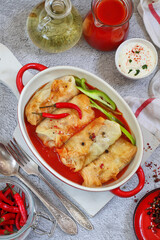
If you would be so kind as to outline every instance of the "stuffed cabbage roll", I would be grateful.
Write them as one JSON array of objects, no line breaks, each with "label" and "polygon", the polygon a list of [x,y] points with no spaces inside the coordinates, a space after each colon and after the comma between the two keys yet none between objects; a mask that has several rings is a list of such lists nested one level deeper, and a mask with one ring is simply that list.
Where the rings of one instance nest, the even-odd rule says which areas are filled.
[{"label": "stuffed cabbage roll", "polygon": [[45,107],[43,106],[51,105],[57,102],[65,102],[69,101],[72,97],[76,96],[79,92],[79,91],[76,87],[75,80],[73,76],[65,76],[59,79],[56,79],[50,82],[43,87],[38,90],[37,91],[29,101],[25,109],[25,116],[27,117],[27,121],[31,124],[33,125],[37,125],[42,119],[41,115],[32,114],[32,112],[38,113],[43,112],[47,112],[51,113],[56,109],[50,108],[44,108],[40,109],[40,107]]},{"label": "stuffed cabbage roll", "polygon": [[46,146],[51,147],[56,147],[58,148],[62,146],[69,138],[95,118],[95,114],[90,105],[90,101],[88,97],[84,94],[80,94],[76,96],[70,101],[68,102],[75,104],[81,109],[82,113],[82,119],[80,119],[77,111],[73,109],[68,108],[62,109],[58,109],[53,112],[56,114],[64,113],[69,113],[70,115],[64,118],[58,119],[53,119],[47,118],[40,123],[36,128],[36,132],[38,136]]},{"label": "stuffed cabbage roll", "polygon": [[83,185],[87,187],[96,187],[100,186],[104,183],[111,179],[117,180],[116,179],[116,177],[121,170],[127,165],[128,165],[135,155],[137,150],[137,147],[133,145],[129,142],[123,138],[121,137],[111,146],[109,147],[108,152],[103,154],[96,160],[81,170],[81,174],[84,180]]},{"label": "stuffed cabbage roll", "polygon": [[62,149],[57,150],[60,156],[61,161],[67,166],[77,171],[81,170],[81,169],[92,161],[94,160],[106,150],[112,144],[121,136],[121,132],[119,124],[116,123],[112,121],[106,120],[104,118],[100,117],[98,118],[97,118],[93,121],[81,131],[73,136],[65,145]]}]

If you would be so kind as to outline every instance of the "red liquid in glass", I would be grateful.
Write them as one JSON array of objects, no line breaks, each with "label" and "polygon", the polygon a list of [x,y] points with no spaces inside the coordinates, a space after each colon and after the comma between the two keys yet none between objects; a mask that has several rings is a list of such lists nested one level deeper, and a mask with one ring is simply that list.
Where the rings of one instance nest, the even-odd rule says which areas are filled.
[{"label": "red liquid in glass", "polygon": [[[124,2],[120,0],[102,0],[102,1],[97,3],[97,4],[94,8],[94,13],[90,11],[86,17],[83,24],[83,34],[87,42],[93,47],[99,50],[106,51],[114,50],[115,49],[127,38],[129,27],[129,20],[125,23],[124,23],[128,12],[127,8]],[[102,26],[96,26],[95,23],[93,15],[94,14],[97,20],[98,24],[102,23]]]},{"label": "red liquid in glass", "polygon": [[106,25],[117,25],[121,24],[124,19],[126,15],[126,12],[124,4],[120,1],[118,0],[104,0],[98,4],[96,14],[98,19]]}]

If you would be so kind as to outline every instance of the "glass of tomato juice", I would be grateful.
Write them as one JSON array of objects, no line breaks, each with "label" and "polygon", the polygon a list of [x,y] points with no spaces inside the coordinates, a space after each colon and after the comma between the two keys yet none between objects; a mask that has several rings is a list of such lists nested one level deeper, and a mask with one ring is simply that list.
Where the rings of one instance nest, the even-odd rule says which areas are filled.
[{"label": "glass of tomato juice", "polygon": [[94,48],[98,50],[105,51],[110,51],[115,49],[127,38],[129,29],[129,21],[132,15],[133,11],[133,7],[132,0],[92,0],[91,7],[91,9],[84,20],[83,25],[83,34],[85,39],[88,43],[90,45]]}]

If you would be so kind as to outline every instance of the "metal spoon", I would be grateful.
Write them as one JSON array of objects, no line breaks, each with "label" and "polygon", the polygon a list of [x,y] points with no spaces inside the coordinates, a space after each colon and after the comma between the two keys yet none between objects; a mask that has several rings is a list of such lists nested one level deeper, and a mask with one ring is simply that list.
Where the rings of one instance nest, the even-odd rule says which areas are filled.
[{"label": "metal spoon", "polygon": [[57,223],[62,230],[63,231],[68,234],[73,235],[77,234],[77,226],[75,222],[68,216],[64,213],[58,209],[52,204],[48,201],[44,199],[44,198],[33,185],[31,185],[29,181],[23,177],[19,171],[19,167],[17,163],[14,158],[10,155],[5,147],[1,142],[0,144],[0,173],[6,176],[15,176],[19,178],[23,183],[29,187],[29,188],[40,200],[48,209],[55,219],[56,219]]},{"label": "metal spoon", "polygon": [[44,176],[39,170],[39,167],[37,163],[20,147],[15,138],[13,138],[13,142],[11,139],[10,143],[6,146],[7,149],[15,159],[19,166],[28,174],[35,175],[42,179],[53,192],[56,195],[63,205],[71,215],[73,219],[79,223],[80,225],[88,230],[92,230],[94,228],[93,227],[89,220],[84,213],[80,211],[80,209],[76,206],[67,198],[56,189]]}]

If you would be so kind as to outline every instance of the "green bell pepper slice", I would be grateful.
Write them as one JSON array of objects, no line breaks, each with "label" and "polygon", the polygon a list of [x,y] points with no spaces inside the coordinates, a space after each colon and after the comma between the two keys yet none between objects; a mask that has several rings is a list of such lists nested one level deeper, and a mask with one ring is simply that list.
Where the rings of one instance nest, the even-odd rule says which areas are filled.
[{"label": "green bell pepper slice", "polygon": [[76,84],[78,89],[85,94],[91,98],[99,101],[105,105],[106,105],[110,108],[114,110],[116,109],[116,105],[109,97],[108,95],[103,92],[99,90],[96,89],[92,90],[88,89],[85,83],[86,80],[84,78],[80,79],[77,77],[75,77]]},{"label": "green bell pepper slice", "polygon": [[77,87],[79,90],[89,97],[95,100],[97,100],[110,108],[114,110],[116,109],[116,105],[105,93],[101,91],[96,89],[92,90],[84,89],[81,87]]},{"label": "green bell pepper slice", "polygon": [[90,98],[91,106],[91,107],[95,108],[99,110],[106,115],[109,119],[118,123],[122,125],[123,125],[121,121],[115,117],[115,116],[108,112],[97,104],[92,100]]},{"label": "green bell pepper slice", "polygon": [[75,76],[74,77],[75,81],[77,86],[81,86],[81,79]]},{"label": "green bell pepper slice", "polygon": [[79,78],[74,76],[76,84],[76,85],[81,87],[86,90],[88,89],[85,83],[87,81],[83,78],[81,79]]},{"label": "green bell pepper slice", "polygon": [[121,130],[131,142],[133,145],[136,145],[136,142],[134,138],[125,128],[120,125],[120,128]]},{"label": "green bell pepper slice", "polygon": [[88,90],[88,89],[85,83],[86,80],[83,78],[81,80],[81,86],[84,90]]}]

